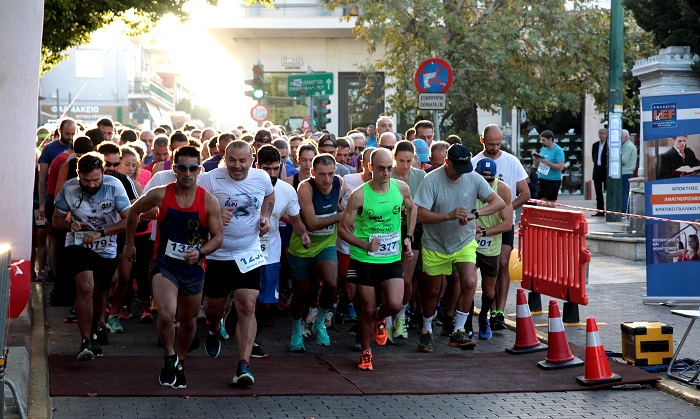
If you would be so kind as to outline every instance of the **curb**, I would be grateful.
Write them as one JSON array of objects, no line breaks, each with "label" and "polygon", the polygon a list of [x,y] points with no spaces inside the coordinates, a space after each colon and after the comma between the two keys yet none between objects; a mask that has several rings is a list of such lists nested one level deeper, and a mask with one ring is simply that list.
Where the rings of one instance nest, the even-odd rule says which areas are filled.
[{"label": "curb", "polygon": [[[662,377],[660,381],[654,384],[654,388],[660,391],[664,392],[695,406],[700,406],[700,391],[683,385],[677,382]],[[548,344],[548,334],[547,334],[536,329],[537,338],[543,343]],[[516,328],[516,323],[509,319],[504,319],[507,329],[514,332]],[[475,313],[480,309],[475,308]]]},{"label": "curb", "polygon": [[34,287],[31,297],[32,318],[30,363],[28,409],[28,418],[48,418],[51,416],[49,410],[50,405],[49,388],[49,381],[47,355],[47,344],[45,314],[44,287],[42,283],[33,283]]}]

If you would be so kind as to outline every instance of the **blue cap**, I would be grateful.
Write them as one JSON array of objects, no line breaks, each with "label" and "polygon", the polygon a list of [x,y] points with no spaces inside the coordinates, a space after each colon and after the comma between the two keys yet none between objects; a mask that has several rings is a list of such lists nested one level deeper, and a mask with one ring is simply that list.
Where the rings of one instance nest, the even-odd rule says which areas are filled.
[{"label": "blue cap", "polygon": [[482,158],[477,162],[475,171],[481,175],[486,178],[492,178],[496,177],[497,173],[497,165],[495,161],[489,158]]},{"label": "blue cap", "polygon": [[447,156],[453,167],[458,173],[463,174],[471,172],[473,170],[473,166],[471,160],[472,155],[469,149],[465,145],[461,144],[453,144],[448,150]]},{"label": "blue cap", "polygon": [[415,139],[413,142],[415,149],[416,154],[418,157],[421,163],[429,162],[429,149],[428,145],[424,140],[420,139]]}]

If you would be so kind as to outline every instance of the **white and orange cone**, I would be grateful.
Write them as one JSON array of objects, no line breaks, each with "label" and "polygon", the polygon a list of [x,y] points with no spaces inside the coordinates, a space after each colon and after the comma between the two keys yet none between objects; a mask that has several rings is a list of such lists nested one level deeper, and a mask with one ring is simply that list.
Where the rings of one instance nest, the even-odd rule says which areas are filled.
[{"label": "white and orange cone", "polygon": [[584,361],[574,356],[571,352],[558,305],[556,300],[550,300],[549,307],[548,349],[546,360],[538,362],[538,366],[544,369],[558,369],[574,367],[583,365]]},{"label": "white and orange cone", "polygon": [[595,318],[587,317],[586,338],[585,375],[576,377],[577,382],[583,385],[590,386],[621,381],[621,377],[617,374],[612,373],[610,367],[599,333]]},{"label": "white and orange cone", "polygon": [[516,341],[513,348],[506,349],[506,352],[517,355],[547,350],[547,345],[541,343],[537,337],[535,328],[524,291],[521,287],[517,290],[516,325]]}]

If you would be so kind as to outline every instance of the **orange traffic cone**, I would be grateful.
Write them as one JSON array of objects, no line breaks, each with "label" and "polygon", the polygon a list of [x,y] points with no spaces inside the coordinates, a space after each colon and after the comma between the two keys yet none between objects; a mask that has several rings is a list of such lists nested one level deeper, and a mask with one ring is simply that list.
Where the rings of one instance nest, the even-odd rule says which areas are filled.
[{"label": "orange traffic cone", "polygon": [[583,385],[594,385],[621,381],[621,376],[611,372],[609,362],[606,357],[604,347],[601,341],[597,325],[593,317],[587,318],[586,337],[585,374],[586,375],[577,377],[577,382]]},{"label": "orange traffic cone", "polygon": [[517,290],[516,327],[516,341],[513,347],[505,351],[512,354],[523,354],[547,350],[547,345],[541,343],[537,337],[534,325],[528,305],[524,290],[521,288]]},{"label": "orange traffic cone", "polygon": [[572,355],[566,335],[558,305],[556,300],[550,300],[549,309],[548,347],[546,360],[538,362],[538,366],[544,369],[559,369],[580,366],[584,364],[582,360]]}]

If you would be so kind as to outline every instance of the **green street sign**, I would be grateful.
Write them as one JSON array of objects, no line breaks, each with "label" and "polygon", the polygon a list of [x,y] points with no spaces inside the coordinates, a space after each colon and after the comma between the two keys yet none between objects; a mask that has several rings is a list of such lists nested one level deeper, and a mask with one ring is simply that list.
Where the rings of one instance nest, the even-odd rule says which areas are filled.
[{"label": "green street sign", "polygon": [[288,76],[288,97],[324,95],[329,95],[333,93],[334,83],[333,73],[312,73],[310,74],[306,74],[292,75]]}]

